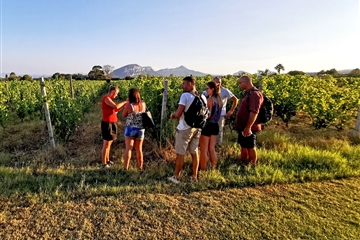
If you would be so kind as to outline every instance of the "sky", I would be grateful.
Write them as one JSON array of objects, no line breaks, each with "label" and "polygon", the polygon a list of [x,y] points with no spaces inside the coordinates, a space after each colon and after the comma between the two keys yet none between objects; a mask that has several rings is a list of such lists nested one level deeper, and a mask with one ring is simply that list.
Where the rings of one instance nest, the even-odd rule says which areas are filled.
[{"label": "sky", "polygon": [[137,64],[141,66],[150,66],[155,69],[174,68],[183,65],[189,69],[215,75],[233,74],[241,70],[252,73],[267,69],[274,71],[277,64],[282,64],[287,72],[293,70],[312,72],[334,68],[338,70],[360,68],[360,7],[359,0],[201,0],[166,0],[161,1],[137,0],[125,1],[111,0],[0,0],[0,51],[0,73],[2,77],[14,71],[17,75],[33,75],[38,74],[51,75],[57,72],[69,74],[81,73],[86,74],[96,65],[111,65],[116,69],[129,64]]}]

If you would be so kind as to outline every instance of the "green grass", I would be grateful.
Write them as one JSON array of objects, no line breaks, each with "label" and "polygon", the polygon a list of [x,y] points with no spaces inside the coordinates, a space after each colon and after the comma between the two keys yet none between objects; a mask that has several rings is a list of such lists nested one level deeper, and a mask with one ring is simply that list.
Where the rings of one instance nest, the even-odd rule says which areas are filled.
[{"label": "green grass", "polygon": [[259,163],[255,168],[236,165],[240,154],[235,132],[227,131],[223,146],[218,149],[219,162],[217,170],[201,172],[197,182],[190,181],[191,169],[191,158],[187,155],[181,184],[175,185],[168,182],[167,177],[173,175],[175,154],[171,144],[165,148],[160,148],[150,139],[146,139],[144,145],[145,170],[141,172],[136,169],[134,155],[129,172],[123,169],[121,161],[124,148],[121,122],[119,137],[112,147],[111,155],[117,163],[109,169],[100,169],[100,153],[102,142],[99,132],[99,107],[88,115],[69,143],[57,145],[56,149],[51,149],[46,142],[46,133],[43,122],[32,121],[16,124],[0,131],[0,167],[0,223],[4,231],[0,233],[1,239],[28,238],[62,238],[69,239],[95,238],[99,239],[108,238],[142,239],[146,238],[189,239],[193,238],[212,239],[358,239],[360,234],[359,198],[360,188],[360,147],[358,139],[351,138],[351,131],[338,132],[331,129],[314,130],[300,121],[286,129],[275,121],[258,136]]}]

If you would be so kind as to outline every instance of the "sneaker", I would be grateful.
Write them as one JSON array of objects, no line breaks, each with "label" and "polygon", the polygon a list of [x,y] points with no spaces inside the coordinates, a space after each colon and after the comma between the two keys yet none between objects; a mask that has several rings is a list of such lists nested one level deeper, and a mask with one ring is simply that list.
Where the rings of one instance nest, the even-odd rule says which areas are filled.
[{"label": "sneaker", "polygon": [[176,184],[180,183],[180,181],[179,180],[174,177],[176,176],[170,176],[172,177],[168,177],[168,180]]},{"label": "sneaker", "polygon": [[104,164],[106,165],[102,164],[101,168],[105,169],[103,168],[109,168],[111,166],[108,164]]},{"label": "sneaker", "polygon": [[107,165],[113,165],[115,163],[113,161],[109,160],[107,163]]}]

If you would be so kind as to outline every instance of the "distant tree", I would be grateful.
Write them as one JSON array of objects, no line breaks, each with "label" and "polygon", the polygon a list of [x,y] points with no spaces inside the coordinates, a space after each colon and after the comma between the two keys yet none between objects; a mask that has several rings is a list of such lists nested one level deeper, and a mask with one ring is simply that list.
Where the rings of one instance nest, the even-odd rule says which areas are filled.
[{"label": "distant tree", "polygon": [[54,73],[51,78],[54,79],[59,79],[60,77],[60,73],[56,72],[58,73]]},{"label": "distant tree", "polygon": [[6,79],[8,79],[8,75],[6,73],[5,78]]},{"label": "distant tree", "polygon": [[354,77],[360,77],[360,69],[358,68],[357,68],[353,70],[349,73],[349,76]]},{"label": "distant tree", "polygon": [[75,80],[82,80],[86,77],[80,73],[76,74],[72,74],[72,79]]},{"label": "distant tree", "polygon": [[132,77],[128,75],[128,76],[125,77],[125,80],[132,80],[134,78]]},{"label": "distant tree", "polygon": [[325,70],[325,74],[328,74],[334,76],[334,77],[339,76],[339,75],[338,71],[334,68],[326,71]]},{"label": "distant tree", "polygon": [[94,71],[98,70],[102,70],[102,67],[100,65],[97,65],[93,66],[92,70]]},{"label": "distant tree", "polygon": [[294,76],[299,75],[306,75],[306,73],[302,71],[295,70],[291,71],[290,71],[286,74]]},{"label": "distant tree", "polygon": [[102,69],[106,78],[109,79],[111,79],[113,74],[114,66],[108,65],[104,65]]},{"label": "distant tree", "polygon": [[269,70],[270,69],[265,69],[264,71],[260,70],[258,70],[258,75],[265,76],[277,75],[276,74],[276,73]]},{"label": "distant tree", "polygon": [[105,78],[104,71],[103,71],[101,66],[97,65],[92,68],[92,69],[88,74],[88,78],[92,80],[106,79]]},{"label": "distant tree", "polygon": [[8,80],[15,81],[13,80],[18,80],[17,76],[16,76],[15,72],[11,72],[9,77]]},{"label": "distant tree", "polygon": [[283,70],[284,72],[285,69],[283,65],[281,64],[277,64],[279,65],[276,65],[274,69],[276,69],[278,73],[279,75],[280,73],[280,71]]},{"label": "distant tree", "polygon": [[32,81],[32,77],[26,74],[20,78],[20,80],[25,81]]},{"label": "distant tree", "polygon": [[322,76],[326,73],[324,72],[326,71],[322,70],[315,75],[320,76]]}]

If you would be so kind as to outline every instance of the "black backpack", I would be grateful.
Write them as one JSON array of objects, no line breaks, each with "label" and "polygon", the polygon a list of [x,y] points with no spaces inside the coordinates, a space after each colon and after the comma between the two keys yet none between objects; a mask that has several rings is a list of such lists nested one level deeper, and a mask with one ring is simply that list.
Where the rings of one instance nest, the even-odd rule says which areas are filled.
[{"label": "black backpack", "polygon": [[[262,92],[263,98],[263,102],[260,108],[259,114],[257,119],[259,123],[264,124],[270,121],[272,118],[274,114],[274,109],[273,104],[269,98],[264,94]],[[260,91],[258,90],[253,90],[248,94],[248,98],[247,100],[248,102],[250,98],[250,94],[254,91]]]},{"label": "black backpack", "polygon": [[205,127],[207,116],[208,118],[208,110],[204,101],[201,97],[201,93],[200,95],[196,95],[192,94],[194,95],[194,99],[193,101],[186,112],[184,112],[184,119],[187,125],[193,128],[197,128],[202,129]]}]

